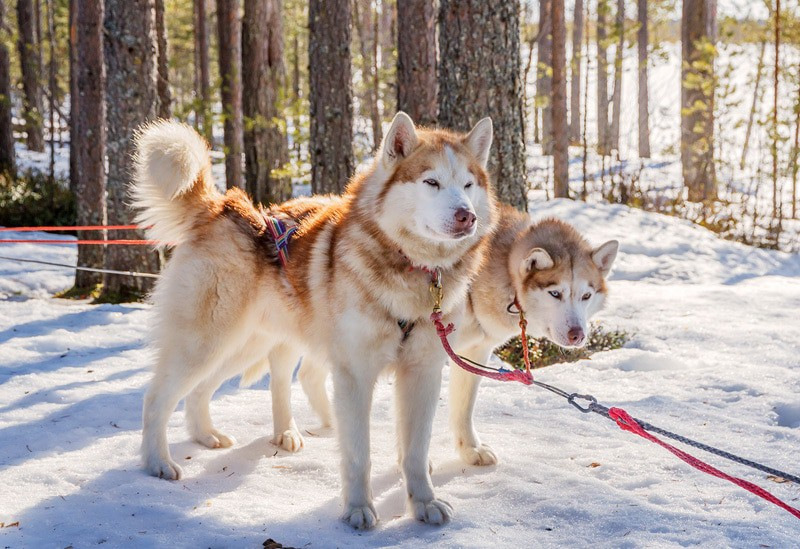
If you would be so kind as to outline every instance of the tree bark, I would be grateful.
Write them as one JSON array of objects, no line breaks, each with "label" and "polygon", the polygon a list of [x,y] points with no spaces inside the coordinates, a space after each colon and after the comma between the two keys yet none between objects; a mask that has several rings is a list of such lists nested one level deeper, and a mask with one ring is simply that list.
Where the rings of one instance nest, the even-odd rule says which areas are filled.
[{"label": "tree bark", "polygon": [[649,111],[648,54],[649,43],[648,16],[648,0],[638,0],[638,20],[639,26],[637,35],[638,49],[638,154],[640,158],[647,158],[651,157],[650,138]]},{"label": "tree bark", "polygon": [[217,17],[219,40],[219,64],[221,79],[221,98],[224,120],[224,133],[226,180],[227,188],[244,186],[242,165],[243,143],[242,77],[241,35],[240,0],[217,0]]},{"label": "tree bark", "polygon": [[169,81],[168,56],[168,45],[166,25],[164,19],[165,15],[164,0],[155,0],[156,31],[157,41],[157,89],[159,102],[158,109],[158,117],[168,119],[171,117],[171,107],[172,99]]},{"label": "tree bark", "polygon": [[435,0],[407,0],[398,2],[398,62],[397,71],[398,109],[407,113],[415,123],[426,125],[436,124],[438,107],[437,100],[438,95]]},{"label": "tree bark", "polygon": [[[361,0],[355,0],[353,4],[354,12],[354,20],[358,38],[361,57],[361,68],[362,78],[365,83],[365,91],[363,101],[366,105],[371,123],[373,139],[373,152],[379,147],[382,139],[381,117],[378,103],[379,99],[378,50],[378,26],[374,23],[378,23],[378,11],[372,9],[371,2],[365,2],[364,7],[360,6]],[[372,28],[372,32],[367,32],[368,28]]]},{"label": "tree bark", "polygon": [[608,93],[608,74],[606,17],[609,11],[608,0],[598,0],[597,11],[597,30],[596,28],[598,66],[597,73],[597,122],[598,144],[598,154],[607,155],[609,151],[609,138],[608,115],[609,100]]},{"label": "tree bark", "polygon": [[12,124],[11,99],[10,58],[6,42],[8,35],[8,29],[5,10],[5,3],[0,0],[0,173],[10,174],[13,178],[16,173],[16,165]]},{"label": "tree bark", "polygon": [[312,193],[342,193],[354,169],[354,160],[352,146],[352,99],[350,54],[351,32],[351,13],[349,0],[309,0],[309,74],[310,96],[310,140],[309,144],[312,169]]},{"label": "tree bark", "polygon": [[583,8],[583,0],[575,0],[573,18],[572,41],[572,52],[570,68],[570,109],[569,142],[575,144],[580,143],[581,129],[581,82],[582,60],[582,46],[584,19]]},{"label": "tree bark", "polygon": [[[104,61],[103,34],[104,0],[74,0],[75,36],[74,49],[76,53],[75,66],[75,82],[79,109],[71,114],[74,132],[71,136],[71,146],[75,151],[76,185],[75,189],[77,218],[78,225],[106,225],[106,176],[105,171],[106,129],[105,97],[106,75]],[[97,268],[104,266],[104,247],[78,245],[78,265]],[[76,270],[75,287],[87,288],[102,282],[102,274]],[[85,233],[97,237],[99,233]]]},{"label": "tree bark", "polygon": [[716,184],[713,154],[714,122],[714,46],[716,39],[716,0],[684,0],[682,8],[682,29],[681,144],[682,174],[690,201],[701,201],[716,198]]},{"label": "tree bark", "polygon": [[490,116],[494,124],[494,138],[489,163],[499,198],[523,211],[527,211],[527,186],[525,169],[519,36],[519,3],[515,0],[488,2],[480,0],[440,0],[439,122],[443,127],[465,131],[483,117]]},{"label": "tree bark", "polygon": [[757,111],[759,96],[760,85],[764,71],[765,57],[767,41],[766,37],[761,41],[759,57],[756,69],[753,97],[749,114],[740,162],[740,168],[744,169],[746,161],[752,129]]},{"label": "tree bark", "polygon": [[[131,174],[133,173],[133,134],[141,125],[156,118],[158,106],[157,81],[157,44],[154,0],[105,0],[106,13],[104,21],[107,76],[106,94],[108,131],[107,139],[108,159],[107,200],[108,222],[114,225],[132,224],[134,215],[128,207]],[[159,267],[158,255],[146,248],[135,246],[108,246],[105,264],[110,269],[157,273]],[[151,279],[117,275],[105,275],[103,294],[109,298],[124,300],[140,296],[152,286]],[[143,231],[117,231],[114,235],[119,238],[144,239]]]},{"label": "tree bark", "polygon": [[381,10],[376,33],[379,52],[376,52],[376,76],[380,67],[384,74],[380,80],[383,85],[378,95],[385,111],[392,112],[397,110],[396,102],[397,93],[394,75],[387,74],[389,69],[395,69],[397,64],[396,56],[397,52],[397,21],[396,0],[380,0]]},{"label": "tree bark", "polygon": [[77,46],[77,4],[79,0],[69,0],[68,6],[69,42],[69,72],[70,78],[69,87],[70,95],[69,128],[70,143],[69,152],[69,187],[72,193],[76,193],[78,181],[77,150],[73,145],[78,138],[76,126],[76,118],[79,111],[78,101],[79,93],[77,84],[78,72],[78,68],[77,59],[78,55]]},{"label": "tree bark", "polygon": [[552,85],[551,69],[552,65],[552,0],[540,0],[539,29],[537,44],[537,79],[535,104],[541,111],[541,141],[543,153],[547,155],[552,154],[552,107],[551,103]]},{"label": "tree bark", "polygon": [[283,56],[283,35],[280,0],[245,0],[242,33],[243,84],[243,105],[245,121],[244,145],[246,161],[246,188],[255,201],[265,203],[280,203],[291,197],[291,183],[288,178],[274,175],[272,171],[282,168],[288,161],[288,142],[281,129],[286,124],[278,109],[279,92],[284,75]]},{"label": "tree bark", "polygon": [[47,14],[47,38],[49,46],[48,79],[49,116],[50,138],[50,151],[49,176],[52,184],[55,182],[55,137],[56,133],[55,116],[57,108],[58,82],[57,78],[58,72],[56,53],[55,20],[54,7],[53,0],[46,0]]},{"label": "tree bark", "polygon": [[780,65],[780,44],[781,30],[780,26],[781,16],[781,7],[780,0],[776,0],[774,16],[774,46],[775,50],[774,61],[773,111],[772,115],[772,160],[773,192],[772,196],[773,214],[773,219],[782,219],[782,197],[779,196],[778,177],[779,177],[778,168],[779,141],[780,137],[778,121],[778,103],[779,87]]},{"label": "tree bark", "polygon": [[194,0],[195,20],[195,51],[197,82],[195,93],[198,99],[196,117],[204,135],[209,143],[213,143],[213,117],[210,110],[211,99],[210,94],[210,73],[208,44],[209,40],[207,19],[206,0]]},{"label": "tree bark", "polygon": [[34,4],[32,0],[17,0],[17,19],[19,31],[18,44],[24,94],[23,111],[25,120],[28,149],[35,151],[44,152],[42,92],[41,87],[40,44],[37,40]]},{"label": "tree bark", "polygon": [[564,0],[552,0],[552,111],[553,133],[554,183],[554,197],[559,198],[569,198],[568,161],[567,113],[566,94],[566,51],[565,47],[566,37]]},{"label": "tree bark", "polygon": [[618,41],[615,55],[614,74],[614,88],[612,100],[612,119],[610,131],[610,148],[618,151],[619,156],[620,125],[621,113],[622,79],[623,59],[625,40],[625,11],[624,13],[625,0],[618,0],[615,25],[615,33]]}]

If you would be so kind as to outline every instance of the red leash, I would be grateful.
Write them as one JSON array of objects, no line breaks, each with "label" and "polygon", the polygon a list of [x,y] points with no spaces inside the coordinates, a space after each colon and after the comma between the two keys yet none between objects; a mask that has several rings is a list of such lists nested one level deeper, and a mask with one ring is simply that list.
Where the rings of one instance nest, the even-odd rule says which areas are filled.
[{"label": "red leash", "polygon": [[75,245],[79,244],[88,245],[150,245],[154,246],[161,243],[155,240],[122,239],[112,240],[58,240],[36,239],[0,239],[0,244],[20,244],[24,243],[29,244],[64,245]]},{"label": "red leash", "polygon": [[126,230],[143,229],[148,227],[141,227],[137,225],[89,225],[79,226],[47,226],[25,227],[4,227],[0,228],[0,232],[27,232],[40,231],[44,232],[53,231],[89,231],[112,230]]},{"label": "red leash", "polygon": [[729,475],[668,443],[663,441],[644,430],[638,422],[622,409],[611,407],[609,411],[609,417],[614,420],[621,429],[634,433],[666,449],[683,461],[695,468],[705,473],[728,481],[784,509],[800,520],[800,510],[790,506],[767,491],[756,485],[740,478]]}]

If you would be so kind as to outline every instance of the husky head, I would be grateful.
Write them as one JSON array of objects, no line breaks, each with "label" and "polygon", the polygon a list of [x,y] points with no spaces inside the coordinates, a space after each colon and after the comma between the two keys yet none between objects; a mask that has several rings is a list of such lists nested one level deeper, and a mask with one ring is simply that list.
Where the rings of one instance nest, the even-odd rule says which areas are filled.
[{"label": "husky head", "polygon": [[548,219],[534,225],[519,235],[514,243],[509,257],[511,274],[520,304],[527,315],[529,331],[533,337],[546,337],[562,347],[581,347],[587,342],[589,319],[603,307],[607,293],[606,280],[618,251],[618,241],[611,240],[594,249],[571,226],[558,220]]},{"label": "husky head", "polygon": [[419,264],[444,266],[457,260],[460,254],[492,229],[494,213],[494,198],[486,168],[493,135],[492,121],[487,117],[479,121],[467,135],[441,130],[416,128],[409,116],[400,111],[395,117],[385,137],[373,167],[374,202],[378,210],[378,223],[381,229],[401,246],[403,252],[414,262]]}]

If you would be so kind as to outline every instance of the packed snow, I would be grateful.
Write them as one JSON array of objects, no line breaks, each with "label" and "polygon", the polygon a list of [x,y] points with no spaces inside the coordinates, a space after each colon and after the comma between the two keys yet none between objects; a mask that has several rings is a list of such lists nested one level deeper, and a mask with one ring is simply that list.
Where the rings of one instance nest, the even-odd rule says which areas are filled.
[{"label": "packed snow", "polygon": [[[419,546],[431,543],[455,547],[647,546],[796,547],[800,525],[790,514],[728,483],[693,470],[662,449],[623,431],[599,416],[580,414],[559,397],[535,388],[485,381],[478,401],[476,422],[483,439],[497,451],[502,462],[492,467],[467,467],[458,460],[447,424],[447,392],[443,391],[434,426],[431,454],[437,495],[454,505],[456,517],[442,528],[416,523],[405,511],[405,494],[396,461],[392,378],[379,381],[372,417],[373,489],[382,523],[372,532],[355,532],[340,522],[338,458],[334,432],[321,429],[298,385],[294,384],[293,406],[307,444],[299,454],[290,454],[272,445],[269,381],[241,390],[233,379],[221,388],[211,406],[216,425],[239,441],[231,449],[209,450],[189,440],[179,411],[168,424],[172,455],[184,466],[185,478],[175,483],[149,477],[139,467],[141,405],[152,359],[145,342],[150,305],[100,305],[49,298],[49,293],[71,286],[74,270],[0,262],[0,484],[0,545],[13,547],[74,546],[258,547],[269,538],[292,547]],[[594,243],[617,237],[622,245],[612,278],[610,302],[600,319],[605,326],[629,331],[631,339],[623,349],[595,354],[591,359],[535,371],[537,379],[593,395],[651,423],[796,474],[800,444],[800,321],[800,256],[732,244],[686,221],[614,205],[553,201],[532,204],[533,217],[558,216],[575,224]],[[800,486],[768,480],[765,474],[695,451],[699,457],[762,486],[795,507],[800,506]],[[75,261],[75,246],[28,246],[0,251],[57,262]]]}]

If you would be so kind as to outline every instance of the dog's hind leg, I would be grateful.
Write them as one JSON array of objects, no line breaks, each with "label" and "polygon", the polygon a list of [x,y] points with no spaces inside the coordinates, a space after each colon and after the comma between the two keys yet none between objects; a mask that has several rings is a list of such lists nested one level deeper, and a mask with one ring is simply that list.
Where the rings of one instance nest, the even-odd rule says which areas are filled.
[{"label": "dog's hind leg", "polygon": [[[213,371],[213,364],[208,364],[208,357],[198,356],[198,352],[170,349],[172,350],[162,350],[154,377],[144,399],[143,413],[142,452],[145,468],[151,475],[171,480],[178,480],[182,475],[182,469],[171,459],[166,434],[166,427],[170,416],[181,399],[187,395],[209,371]],[[205,367],[196,367],[203,363]]]},{"label": "dog's hind leg", "polygon": [[451,518],[453,511],[449,503],[435,498],[429,468],[429,450],[433,419],[441,385],[441,366],[426,364],[409,365],[405,364],[397,367],[396,374],[398,433],[399,441],[400,461],[412,512],[416,519],[431,524],[443,524]]},{"label": "dog's hind leg", "polygon": [[214,427],[210,414],[210,402],[213,395],[222,383],[231,376],[227,370],[222,369],[198,384],[186,398],[185,403],[185,411],[188,430],[193,439],[209,448],[224,448],[232,446],[235,442],[233,438],[219,431]]},{"label": "dog's hind leg", "polygon": [[272,350],[269,355],[270,371],[270,389],[272,397],[272,407],[274,428],[273,443],[290,452],[298,452],[304,445],[303,438],[292,416],[291,403],[291,381],[294,370],[299,360],[299,353],[287,345],[280,345]]},{"label": "dog's hind leg", "polygon": [[[487,445],[482,443],[479,436],[474,427],[473,416],[480,381],[480,377],[464,370],[458,366],[451,363],[450,370],[450,399],[449,406],[451,426],[455,440],[457,450],[464,462],[470,465],[486,466],[496,464],[498,460],[494,451]],[[491,349],[472,347],[463,355],[472,360],[486,364],[491,356]]]},{"label": "dog's hind leg", "polygon": [[325,384],[328,373],[328,369],[326,365],[314,362],[306,355],[303,359],[298,375],[299,380],[304,391],[312,407],[322,422],[322,427],[326,428],[332,426],[332,411]]}]

